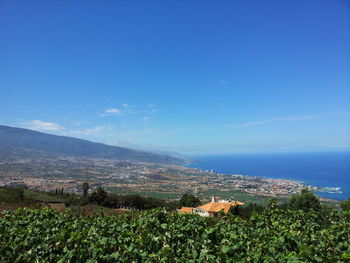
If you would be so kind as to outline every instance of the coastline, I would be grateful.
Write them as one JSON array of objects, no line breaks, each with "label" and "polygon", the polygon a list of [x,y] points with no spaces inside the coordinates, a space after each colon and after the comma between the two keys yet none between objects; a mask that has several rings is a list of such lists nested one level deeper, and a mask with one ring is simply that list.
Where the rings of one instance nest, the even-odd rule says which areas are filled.
[{"label": "coastline", "polygon": [[227,175],[234,174],[241,174],[250,177],[258,177],[279,180],[289,180],[297,182],[303,186],[308,188],[317,194],[320,198],[334,200],[344,200],[349,196],[350,190],[350,183],[347,174],[349,167],[346,163],[346,158],[350,157],[350,153],[304,153],[300,154],[292,154],[278,155],[274,154],[244,155],[224,155],[202,156],[193,157],[194,162],[187,165],[187,167],[201,169],[205,171],[214,171],[218,173]]}]

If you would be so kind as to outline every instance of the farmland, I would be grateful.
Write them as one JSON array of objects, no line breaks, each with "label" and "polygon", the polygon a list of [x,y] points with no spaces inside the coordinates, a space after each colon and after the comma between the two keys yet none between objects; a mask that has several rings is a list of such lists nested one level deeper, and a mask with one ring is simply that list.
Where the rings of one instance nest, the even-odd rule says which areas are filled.
[{"label": "farmland", "polygon": [[301,210],[294,211],[277,208],[266,209],[262,214],[253,214],[248,220],[232,215],[225,216],[218,219],[200,217],[196,215],[181,215],[175,212],[167,213],[161,209],[148,211],[136,216],[131,214],[108,216],[99,215],[92,217],[74,215],[68,210],[62,213],[45,208],[40,210],[20,209],[4,212],[0,218],[0,262],[166,262],[263,262],[322,262],[350,262],[350,229],[349,212],[330,210],[326,213],[313,211],[305,212]]}]

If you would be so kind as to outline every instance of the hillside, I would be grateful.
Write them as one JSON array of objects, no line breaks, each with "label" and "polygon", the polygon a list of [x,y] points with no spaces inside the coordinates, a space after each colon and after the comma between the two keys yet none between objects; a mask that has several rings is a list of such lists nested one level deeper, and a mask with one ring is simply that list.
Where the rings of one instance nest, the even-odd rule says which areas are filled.
[{"label": "hillside", "polygon": [[168,164],[185,164],[185,159],[135,150],[126,148],[108,145],[70,137],[53,135],[31,130],[0,125],[0,159],[7,158],[13,158],[19,156],[29,158],[35,158],[44,155],[61,155],[79,157],[99,158],[120,160],[124,160],[140,162],[146,162]]}]

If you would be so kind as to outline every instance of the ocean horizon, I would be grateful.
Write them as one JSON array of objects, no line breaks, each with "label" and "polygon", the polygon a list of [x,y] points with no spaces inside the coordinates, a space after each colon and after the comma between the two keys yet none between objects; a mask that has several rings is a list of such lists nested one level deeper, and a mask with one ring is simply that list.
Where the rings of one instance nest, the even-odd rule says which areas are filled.
[{"label": "ocean horizon", "polygon": [[306,185],[310,185],[318,187],[339,187],[342,193],[320,192],[315,193],[321,197],[339,200],[344,200],[350,197],[350,152],[315,152],[311,153],[281,153],[259,154],[232,154],[210,155],[198,155],[190,157],[195,161],[187,166],[190,167],[225,174],[239,174],[249,176],[255,176],[268,178],[296,180],[302,182]]}]

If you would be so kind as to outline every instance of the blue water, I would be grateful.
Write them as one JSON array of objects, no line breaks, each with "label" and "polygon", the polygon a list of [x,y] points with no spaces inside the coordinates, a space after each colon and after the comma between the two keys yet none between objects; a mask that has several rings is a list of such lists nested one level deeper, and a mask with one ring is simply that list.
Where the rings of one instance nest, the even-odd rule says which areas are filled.
[{"label": "blue water", "polygon": [[324,198],[330,198],[340,200],[344,200],[350,197],[350,152],[331,152],[327,153],[304,153],[282,154],[247,154],[195,156],[191,158],[197,161],[188,166],[205,170],[209,170],[213,169],[214,172],[226,174],[238,174],[263,177],[283,179],[289,179],[301,181],[308,185],[323,187],[340,187],[343,193],[316,193]]}]

